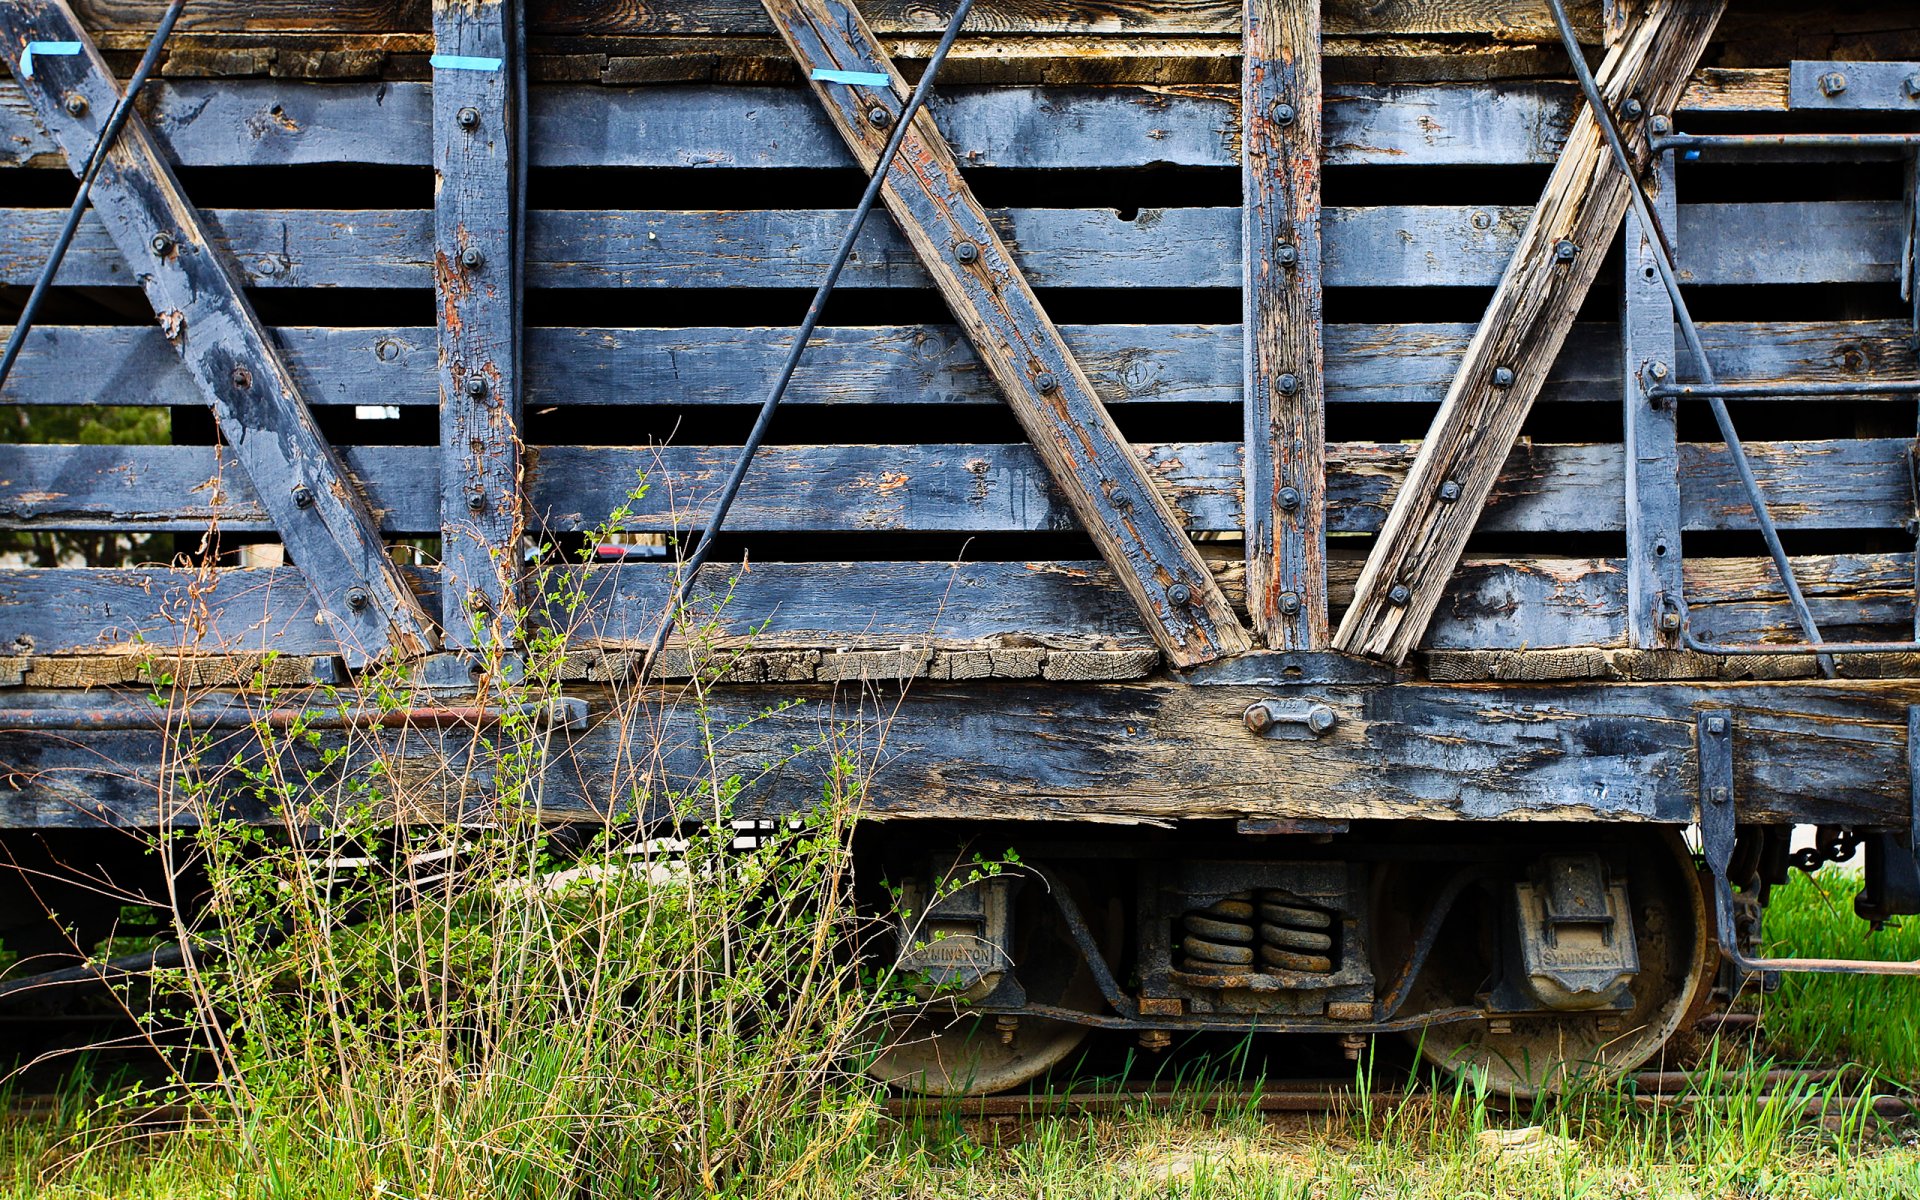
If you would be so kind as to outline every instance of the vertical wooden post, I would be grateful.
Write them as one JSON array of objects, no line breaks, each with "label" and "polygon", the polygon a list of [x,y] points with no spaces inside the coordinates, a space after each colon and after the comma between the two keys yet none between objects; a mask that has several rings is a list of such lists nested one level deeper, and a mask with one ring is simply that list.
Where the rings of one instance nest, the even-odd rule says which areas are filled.
[{"label": "vertical wooden post", "polygon": [[439,333],[443,621],[446,643],[453,648],[511,644],[517,640],[519,544],[524,524],[519,450],[521,255],[516,221],[518,159],[525,149],[517,144],[519,75],[524,66],[514,27],[513,0],[434,0],[433,127],[436,180],[434,265]]},{"label": "vertical wooden post", "polygon": [[[1672,646],[1678,635],[1678,600],[1682,593],[1682,551],[1675,404],[1671,399],[1654,402],[1647,393],[1656,384],[1673,382],[1677,375],[1677,347],[1672,302],[1658,272],[1649,239],[1654,236],[1629,209],[1626,220],[1622,317],[1622,376],[1625,410],[1626,512],[1628,579],[1628,634],[1631,645],[1644,650]],[[1658,156],[1649,180],[1654,213],[1669,234],[1677,227],[1671,156]]]},{"label": "vertical wooden post", "polygon": [[1324,418],[1320,209],[1321,86],[1320,19],[1318,0],[1246,0],[1243,56],[1244,468],[1248,606],[1253,625],[1271,648],[1322,649],[1328,637],[1324,518]]}]

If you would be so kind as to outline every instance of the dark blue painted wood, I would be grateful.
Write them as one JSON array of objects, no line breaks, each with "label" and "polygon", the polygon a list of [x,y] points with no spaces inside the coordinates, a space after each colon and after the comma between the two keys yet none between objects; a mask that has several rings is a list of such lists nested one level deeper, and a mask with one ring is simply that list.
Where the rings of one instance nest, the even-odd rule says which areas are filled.
[{"label": "dark blue painted wood", "polygon": [[[177,181],[136,115],[127,125],[91,190],[94,229],[115,247],[112,255],[124,278],[131,263],[166,336],[172,341],[303,574],[325,602],[325,613],[348,657],[357,662],[388,654],[411,656],[433,647],[433,628],[391,561],[367,508],[346,481],[344,468],[319,432],[298,389]],[[30,40],[81,42],[79,55],[42,58],[25,89],[40,120],[80,164],[120,93],[103,59],[65,5],[29,0],[0,7],[0,54],[17,76],[21,49]]]}]

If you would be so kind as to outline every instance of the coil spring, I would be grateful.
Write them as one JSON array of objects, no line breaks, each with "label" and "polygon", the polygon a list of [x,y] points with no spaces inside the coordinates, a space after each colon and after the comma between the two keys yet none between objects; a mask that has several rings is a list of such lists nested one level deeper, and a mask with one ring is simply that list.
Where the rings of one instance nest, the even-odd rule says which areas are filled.
[{"label": "coil spring", "polygon": [[1234,975],[1249,974],[1253,972],[1255,930],[1253,893],[1249,890],[1219,901],[1205,909],[1187,913],[1182,920],[1186,933],[1181,943],[1187,971],[1197,974]]},{"label": "coil spring", "polygon": [[1208,907],[1185,914],[1182,921],[1185,933],[1181,943],[1185,970],[1192,974],[1241,975],[1267,970],[1327,975],[1333,971],[1333,918],[1331,913],[1294,904],[1285,893],[1263,890],[1256,901],[1254,892],[1237,893]]}]

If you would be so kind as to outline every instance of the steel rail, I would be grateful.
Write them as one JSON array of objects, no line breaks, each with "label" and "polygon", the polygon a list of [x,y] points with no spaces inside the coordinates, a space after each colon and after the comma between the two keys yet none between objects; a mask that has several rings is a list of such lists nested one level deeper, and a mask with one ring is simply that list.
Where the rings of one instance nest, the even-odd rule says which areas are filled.
[{"label": "steel rail", "polygon": [[1729,383],[1657,384],[1646,390],[1651,399],[1679,399],[1712,397],[1743,398],[1854,397],[1884,395],[1900,395],[1920,393],[1920,380],[1852,381],[1831,383],[1809,380],[1797,380],[1784,383]]},{"label": "steel rail", "polygon": [[861,232],[887,180],[889,170],[914,119],[925,104],[941,66],[957,38],[975,0],[958,0],[953,16],[894,125],[825,276],[816,291],[775,382],[723,487],[692,554],[680,563],[680,571],[649,649],[639,668],[638,678],[643,683],[656,663],[698,573],[707,557],[783,398],[784,394]]},{"label": "steel rail", "polygon": [[24,341],[70,247],[89,203],[91,188],[110,151],[132,113],[135,100],[152,73],[184,7],[185,0],[172,0],[162,17],[142,57],[96,139],[84,167],[77,192],[61,230],[11,332],[0,359],[0,390],[4,386],[23,348]]},{"label": "steel rail", "polygon": [[[1563,0],[1548,0],[1558,31],[1590,111],[1626,181],[1634,212],[1646,231],[1654,262],[1673,306],[1675,318],[1705,384],[1716,384],[1708,356],[1684,298],[1671,257],[1667,233],[1647,200],[1613,117],[1582,53]],[[1773,521],[1762,490],[1722,397],[1708,394],[1708,402],[1753,511],[1761,533],[1808,643],[1821,643],[1822,637]],[[1831,678],[1836,672],[1831,658],[1820,656],[1821,673]]]}]

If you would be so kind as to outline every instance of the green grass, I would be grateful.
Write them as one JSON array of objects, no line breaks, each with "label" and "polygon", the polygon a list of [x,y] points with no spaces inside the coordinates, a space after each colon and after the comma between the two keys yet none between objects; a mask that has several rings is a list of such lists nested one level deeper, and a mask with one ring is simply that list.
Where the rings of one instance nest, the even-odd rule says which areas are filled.
[{"label": "green grass", "polygon": [[[1785,974],[1779,992],[1765,999],[1762,1008],[1771,1046],[1785,1059],[1855,1062],[1902,1081],[1920,1081],[1920,981],[1874,976]],[[1797,873],[1788,885],[1775,891],[1764,921],[1770,953],[1810,957],[1852,957],[1913,960],[1920,957],[1920,918],[1907,918],[1874,934],[1853,915],[1853,899],[1860,885],[1859,876],[1830,869],[1813,878]]]},{"label": "green grass", "polygon": [[[773,1140],[775,1166],[746,1195],[905,1200],[1174,1197],[1184,1200],[1387,1200],[1664,1200],[1732,1198],[1874,1200],[1920,1196],[1920,1155],[1910,1134],[1881,1124],[1833,1083],[1766,1093],[1761,1074],[1776,1061],[1856,1062],[1888,1076],[1915,1078],[1920,987],[1890,980],[1791,977],[1764,1005],[1770,1041],[1761,1055],[1714,1048],[1702,1068],[1715,1079],[1684,1105],[1644,1106],[1627,1087],[1599,1088],[1509,1113],[1465,1085],[1321,1116],[1269,1121],[1254,1111],[1206,1112],[1207,1070],[1187,1068],[1187,1102],[1098,1116],[1062,1116],[1011,1126],[964,1120],[953,1112],[902,1122],[883,1118],[874,1095],[835,1093],[835,1135],[818,1139],[801,1120]],[[0,1198],[353,1197],[357,1200],[555,1194],[536,1180],[527,1114],[560,1089],[530,1061],[524,1077],[452,1085],[438,1114],[463,1129],[432,1138],[364,1125],[352,1130],[286,1119],[299,1105],[276,1106],[272,1126],[253,1130],[243,1153],[229,1125],[158,1135],[129,1128],[108,1099],[112,1090],[81,1075],[54,1108],[10,1113],[0,1124]],[[1915,956],[1920,947],[1914,928],[1871,934],[1850,913],[1856,879],[1838,875],[1781,888],[1768,921],[1773,950],[1806,954]],[[363,1169],[382,1157],[351,1143],[380,1136],[475,1160],[386,1177]],[[631,1127],[611,1113],[568,1121],[568,1137],[612,1137]],[[697,1181],[667,1189],[637,1181],[593,1194],[648,1196],[700,1194]],[[1804,1119],[1805,1103],[1824,1098],[1826,1120]],[[461,1182],[453,1191],[424,1185],[435,1179]],[[1502,1130],[1522,1144],[1501,1149]],[[1232,1083],[1231,1062],[1216,1075]]]}]

